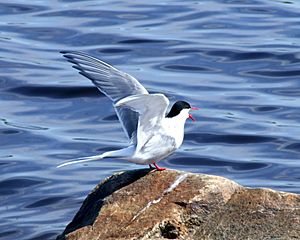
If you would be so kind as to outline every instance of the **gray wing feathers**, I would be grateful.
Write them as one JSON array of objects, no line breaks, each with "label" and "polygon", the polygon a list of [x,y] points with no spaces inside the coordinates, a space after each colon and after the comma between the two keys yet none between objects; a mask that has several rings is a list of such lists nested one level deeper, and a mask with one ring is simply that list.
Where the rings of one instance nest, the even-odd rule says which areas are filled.
[{"label": "gray wing feathers", "polygon": [[[142,94],[148,94],[148,91],[133,77],[128,74],[118,70],[106,63],[98,59],[84,53],[78,52],[74,52],[62,51],[63,56],[67,58],[70,63],[74,64],[73,67],[78,70],[80,74],[86,77],[92,81],[97,88],[115,103],[120,100],[131,95]],[[116,107],[115,109],[123,127],[129,139],[135,141],[138,121],[138,114],[130,109],[126,108]]]},{"label": "gray wing feathers", "polygon": [[114,103],[123,98],[131,95],[142,94],[147,94],[148,92],[136,79],[128,74],[118,70],[106,63],[98,59],[83,53],[79,52],[62,52],[67,59],[74,65],[73,67],[80,71],[79,73],[88,78],[95,84],[98,89],[111,99]]},{"label": "gray wing feathers", "polygon": [[139,114],[131,109],[118,107],[117,106],[116,111],[118,117],[121,121],[122,126],[127,136],[131,141],[131,142],[135,144],[136,142],[137,127],[138,127]]}]

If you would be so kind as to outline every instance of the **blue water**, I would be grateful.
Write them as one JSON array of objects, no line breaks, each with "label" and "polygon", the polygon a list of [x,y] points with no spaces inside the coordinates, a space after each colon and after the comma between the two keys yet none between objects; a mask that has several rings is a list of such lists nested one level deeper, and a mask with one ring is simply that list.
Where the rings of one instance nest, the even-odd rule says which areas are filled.
[{"label": "blue water", "polygon": [[187,121],[184,145],[176,153],[160,164],[164,167],[199,173],[222,175],[248,187],[268,187],[278,190],[300,193],[300,108],[300,3],[295,0],[222,0],[180,1],[168,0],[155,3],[143,3],[139,1],[57,1],[12,1],[0,4],[0,141],[1,145],[0,154],[0,239],[54,239],[73,217],[87,194],[99,181],[115,172],[143,167],[125,162],[108,160],[56,169],[57,165],[68,159],[96,154],[108,150],[127,146],[127,141],[108,99],[101,95],[89,81],[78,74],[59,54],[59,50],[78,50],[94,55],[139,79],[149,91],[165,93],[172,102],[182,99],[202,109],[195,113],[196,122]]}]

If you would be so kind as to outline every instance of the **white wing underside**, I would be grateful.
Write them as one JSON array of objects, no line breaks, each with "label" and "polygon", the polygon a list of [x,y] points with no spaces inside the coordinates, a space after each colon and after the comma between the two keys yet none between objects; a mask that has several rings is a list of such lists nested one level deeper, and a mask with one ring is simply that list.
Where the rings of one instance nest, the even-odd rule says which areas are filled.
[{"label": "white wing underside", "polygon": [[[119,100],[121,100],[129,96],[142,94],[144,95],[148,95],[148,91],[133,77],[128,74],[118,70],[106,63],[98,59],[83,53],[79,52],[71,52],[63,51],[62,54],[72,63],[74,68],[78,70],[80,74],[86,77],[92,81],[99,90],[112,100],[115,105]],[[116,112],[124,130],[128,138],[134,143],[136,143],[136,138],[138,122],[139,117],[137,111],[133,110],[133,108],[129,108],[119,107],[114,105]]]},{"label": "white wing underside", "polygon": [[160,126],[162,120],[165,116],[167,108],[169,104],[169,100],[162,94],[141,94],[137,95],[133,95],[122,99],[115,104],[118,107],[126,107],[138,113],[139,113],[139,118],[137,132],[137,139],[138,139],[137,143],[136,152],[139,152],[152,136],[151,133],[155,133],[156,128]]}]

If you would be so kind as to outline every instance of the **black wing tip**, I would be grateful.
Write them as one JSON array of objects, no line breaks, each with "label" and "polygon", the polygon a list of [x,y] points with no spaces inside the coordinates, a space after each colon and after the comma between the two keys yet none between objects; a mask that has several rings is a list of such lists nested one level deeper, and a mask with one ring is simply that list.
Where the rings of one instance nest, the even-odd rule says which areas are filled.
[{"label": "black wing tip", "polygon": [[85,54],[83,52],[70,50],[60,50],[59,53],[64,54]]},{"label": "black wing tip", "polygon": [[60,52],[63,56],[64,57],[68,59],[68,61],[74,58],[72,58],[72,55],[69,55],[73,53],[70,51],[66,51],[62,50],[64,51],[59,51],[59,54]]},{"label": "black wing tip", "polygon": [[87,78],[93,82],[94,82],[94,79],[87,73],[81,70],[81,71],[78,72],[79,74]]},{"label": "black wing tip", "polygon": [[58,52],[64,55],[72,54],[75,55],[85,56],[89,56],[87,53],[79,51],[75,51],[71,50],[70,51],[66,50],[62,50]]},{"label": "black wing tip", "polygon": [[65,57],[70,56],[68,55],[79,53],[75,51],[73,51],[62,50],[58,52],[60,53]]},{"label": "black wing tip", "polygon": [[79,71],[83,71],[83,69],[77,65],[72,65],[72,69],[73,68]]},{"label": "black wing tip", "polygon": [[84,55],[84,53],[76,51],[72,51],[62,50],[58,52],[61,53],[64,57],[69,58],[71,58],[73,54],[74,55]]},{"label": "black wing tip", "polygon": [[64,57],[68,59],[68,61],[70,60],[74,60],[73,59],[82,57],[89,58],[93,58],[92,56],[87,54],[83,52],[77,51],[71,51],[64,50],[60,51],[60,52],[63,56]]},{"label": "black wing tip", "polygon": [[70,62],[72,64],[78,65],[78,63],[75,59],[70,56],[66,56],[68,62]]},{"label": "black wing tip", "polygon": [[82,58],[83,60],[90,61],[94,61],[98,63],[96,64],[101,64],[101,65],[106,67],[107,68],[114,68],[114,67],[107,63],[93,56],[83,52],[78,51],[74,51],[60,50],[62,51],[58,51],[63,55],[63,57],[67,58],[67,61],[71,62],[70,63],[78,65],[78,63],[76,60],[76,58]]}]

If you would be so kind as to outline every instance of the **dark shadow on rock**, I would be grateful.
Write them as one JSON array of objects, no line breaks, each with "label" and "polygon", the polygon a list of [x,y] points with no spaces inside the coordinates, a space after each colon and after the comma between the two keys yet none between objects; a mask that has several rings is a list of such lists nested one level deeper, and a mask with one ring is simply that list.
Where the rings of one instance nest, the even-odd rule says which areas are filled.
[{"label": "dark shadow on rock", "polygon": [[57,237],[57,240],[65,240],[65,235],[78,229],[88,225],[92,225],[96,219],[103,205],[105,198],[113,193],[118,190],[134,182],[143,177],[154,169],[146,168],[148,169],[140,169],[123,172],[119,174],[115,174],[110,177],[106,179],[93,190],[88,196],[83,203],[80,209],[75,216],[71,222],[67,226],[65,230],[62,234]]}]

